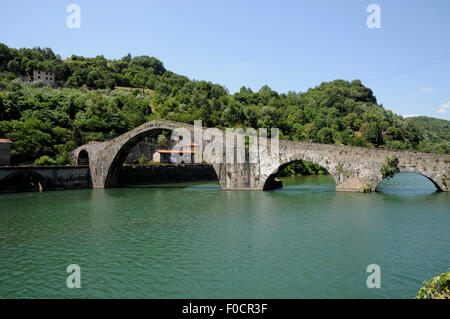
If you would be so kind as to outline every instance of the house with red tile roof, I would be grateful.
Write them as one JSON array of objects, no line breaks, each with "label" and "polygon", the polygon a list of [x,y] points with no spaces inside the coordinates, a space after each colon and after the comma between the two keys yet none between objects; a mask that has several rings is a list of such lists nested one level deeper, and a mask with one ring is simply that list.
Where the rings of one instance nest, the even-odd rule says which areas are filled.
[{"label": "house with red tile roof", "polygon": [[151,159],[155,162],[166,163],[176,163],[180,161],[179,157],[184,156],[190,156],[190,163],[194,163],[194,155],[195,153],[194,148],[199,145],[195,144],[191,144],[186,146],[190,148],[191,149],[186,150],[184,146],[180,149],[157,149],[153,155],[153,159]]}]

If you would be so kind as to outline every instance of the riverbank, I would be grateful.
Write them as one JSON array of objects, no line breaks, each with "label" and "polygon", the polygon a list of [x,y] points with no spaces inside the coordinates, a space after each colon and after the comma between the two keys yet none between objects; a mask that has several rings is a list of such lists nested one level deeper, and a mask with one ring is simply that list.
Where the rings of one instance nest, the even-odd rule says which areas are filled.
[{"label": "riverbank", "polygon": [[[36,192],[41,191],[72,189],[92,188],[92,181],[89,166],[16,166],[0,167],[0,193]],[[120,173],[118,186],[131,185],[143,185],[167,183],[204,181],[217,180],[217,177],[212,166],[204,164],[151,164],[153,165],[131,166],[123,166]]]}]

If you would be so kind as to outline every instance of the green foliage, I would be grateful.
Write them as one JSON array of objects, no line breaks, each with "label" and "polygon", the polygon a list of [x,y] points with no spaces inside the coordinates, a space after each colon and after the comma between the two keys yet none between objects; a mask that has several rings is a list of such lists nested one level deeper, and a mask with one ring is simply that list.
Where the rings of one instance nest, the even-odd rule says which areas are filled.
[{"label": "green foliage", "polygon": [[326,127],[324,127],[320,129],[317,134],[317,138],[318,142],[326,144],[333,144],[334,142],[334,141],[333,137],[335,132],[333,129]]},{"label": "green foliage", "polygon": [[70,162],[70,156],[68,152],[66,151],[65,151],[62,153],[57,155],[55,160],[56,164],[61,166],[66,165],[68,165]]},{"label": "green foliage", "polygon": [[157,140],[157,144],[160,146],[166,146],[168,145],[168,141],[167,137],[163,134],[159,134]]},{"label": "green foliage", "polygon": [[43,122],[37,119],[28,119],[24,121],[15,120],[8,122],[4,121],[0,123],[0,131],[9,139],[14,142],[11,151],[11,158],[13,162],[30,162],[34,159],[44,154],[52,153],[52,145],[51,124]]},{"label": "green foliage", "polygon": [[105,141],[104,133],[102,132],[90,132],[86,134],[84,140],[88,142],[91,141]]},{"label": "green foliage", "polygon": [[427,281],[423,281],[424,285],[419,291],[415,299],[450,299],[450,272],[445,272]]},{"label": "green foliage", "polygon": [[[378,147],[450,153],[449,121],[432,119],[423,117],[405,119],[378,105],[373,92],[358,80],[350,81],[338,80],[323,83],[302,93],[298,92],[279,93],[266,86],[255,92],[245,87],[231,96],[223,86],[204,81],[194,81],[165,69],[163,63],[154,57],[143,56],[133,57],[129,54],[118,60],[109,60],[101,56],[89,58],[74,55],[64,61],[49,48],[13,49],[0,43],[0,137],[6,137],[12,140],[12,163],[29,163],[43,155],[47,155],[53,158],[91,140],[103,141],[113,138],[152,119],[166,119],[192,124],[194,120],[201,119],[206,127],[254,127],[279,128],[281,137],[288,140],[371,147]],[[58,89],[40,85],[23,83],[14,78],[30,75],[34,69],[54,70]],[[115,90],[115,86],[141,88],[132,90]],[[160,145],[168,144],[162,138],[157,140]],[[85,84],[89,89],[82,88]]]},{"label": "green foliage", "polygon": [[415,126],[423,132],[424,139],[420,141],[417,150],[428,152],[433,151],[444,153],[450,153],[450,121],[428,117],[422,116],[418,117],[412,117],[407,119],[410,124]]},{"label": "green foliage", "polygon": [[147,121],[151,112],[149,95],[134,95],[130,92],[106,91],[87,91],[80,89],[53,89],[46,87],[36,88],[31,85],[22,83],[17,85],[9,84],[4,90],[0,90],[0,137],[6,137],[12,140],[12,163],[29,163],[43,155],[47,155],[54,158],[63,151],[70,151],[79,146],[92,140],[101,141],[115,137]]},{"label": "green foliage", "polygon": [[310,162],[300,160],[291,163],[280,169],[277,174],[277,177],[283,177],[301,175],[324,175],[328,173],[323,167],[317,164]]},{"label": "green foliage", "polygon": [[140,165],[144,165],[148,163],[149,162],[145,155],[143,153],[139,159],[138,158],[138,162]]},{"label": "green foliage", "polygon": [[387,179],[391,178],[397,173],[400,171],[398,167],[399,161],[396,155],[391,156],[393,157],[386,157],[385,161],[381,166],[380,171],[382,175],[383,178],[387,178]]},{"label": "green foliage", "polygon": [[50,157],[46,155],[44,155],[34,161],[34,165],[39,166],[51,166],[56,165],[56,161],[54,160]]}]

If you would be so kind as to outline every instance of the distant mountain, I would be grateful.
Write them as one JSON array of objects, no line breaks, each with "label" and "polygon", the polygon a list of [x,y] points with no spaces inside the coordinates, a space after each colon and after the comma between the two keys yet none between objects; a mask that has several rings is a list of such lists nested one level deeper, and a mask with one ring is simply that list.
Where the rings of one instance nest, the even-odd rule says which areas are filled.
[{"label": "distant mountain", "polygon": [[[444,119],[440,119],[424,116],[419,116],[417,117],[413,117],[407,118],[407,121],[415,125],[420,128],[425,139],[429,140],[432,144],[439,145],[447,145],[447,151],[450,140],[450,121]],[[445,151],[444,149],[441,151]]]}]

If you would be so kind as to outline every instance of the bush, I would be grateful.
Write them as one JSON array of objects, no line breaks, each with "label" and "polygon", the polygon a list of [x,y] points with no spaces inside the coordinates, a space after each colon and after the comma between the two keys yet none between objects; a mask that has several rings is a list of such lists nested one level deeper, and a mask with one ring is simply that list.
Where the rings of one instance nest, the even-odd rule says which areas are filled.
[{"label": "bush", "polygon": [[42,156],[38,159],[35,160],[34,164],[37,166],[52,166],[56,164],[56,161],[54,160],[50,157],[46,155]]},{"label": "bush", "polygon": [[55,161],[57,165],[66,165],[70,163],[70,157],[68,152],[64,152],[62,153],[57,155],[56,160],[57,161]]},{"label": "bush", "polygon": [[138,158],[138,162],[140,165],[144,165],[148,163],[148,160],[144,154],[143,153],[139,159]]},{"label": "bush", "polygon": [[446,272],[439,275],[427,281],[422,282],[425,284],[419,291],[415,299],[450,299],[450,272]]},{"label": "bush", "polygon": [[386,157],[385,161],[381,166],[380,171],[384,179],[385,178],[391,178],[397,173],[400,171],[398,167],[399,161],[396,155],[391,156],[393,157]]},{"label": "bush", "polygon": [[86,134],[85,139],[86,142],[93,141],[105,141],[105,138],[103,132],[90,132]]},{"label": "bush", "polygon": [[168,141],[167,137],[163,134],[160,134],[157,139],[157,142],[159,146],[167,146]]}]

